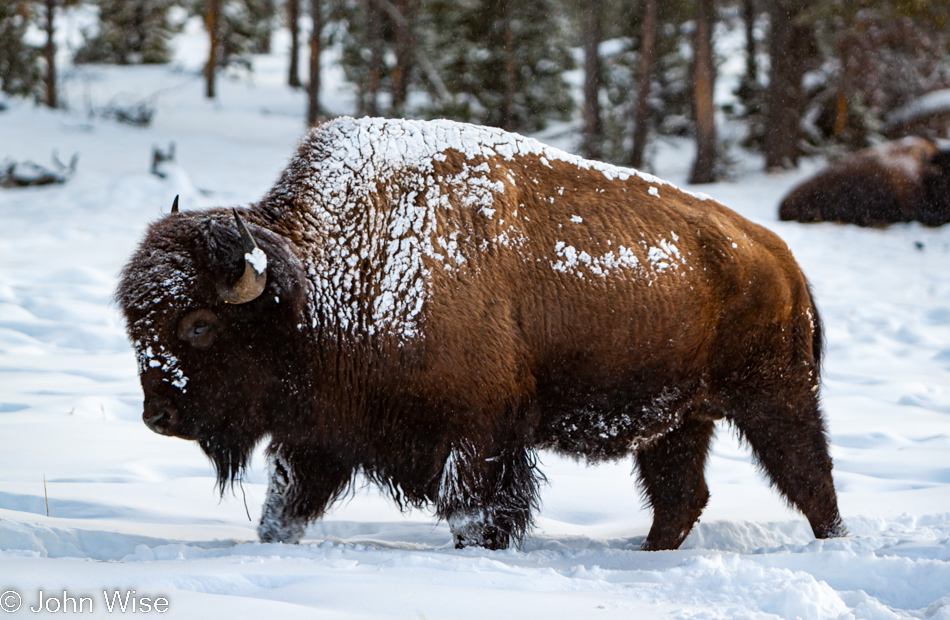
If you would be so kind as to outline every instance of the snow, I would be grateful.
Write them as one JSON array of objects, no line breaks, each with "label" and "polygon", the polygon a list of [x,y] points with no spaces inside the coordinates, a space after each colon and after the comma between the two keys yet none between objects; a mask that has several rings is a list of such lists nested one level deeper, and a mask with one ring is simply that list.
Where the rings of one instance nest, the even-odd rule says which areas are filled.
[{"label": "snow", "polygon": [[887,125],[892,126],[899,126],[927,116],[950,112],[950,89],[943,89],[930,92],[894,111],[887,117]]},{"label": "snow", "polygon": [[246,253],[245,256],[246,261],[251,265],[258,274],[265,274],[267,267],[267,256],[260,248],[256,247],[250,253]]},{"label": "snow", "polygon": [[[734,182],[705,186],[701,190],[784,238],[812,282],[828,338],[822,393],[841,508],[850,537],[816,542],[805,520],[769,488],[728,426],[720,426],[706,472],[712,497],[700,522],[677,552],[638,552],[652,521],[638,494],[630,460],[590,467],[543,452],[539,468],[548,476],[535,526],[521,550],[454,549],[448,527],[426,511],[401,512],[373,487],[362,488],[305,530],[301,545],[260,544],[256,528],[267,493],[267,462],[260,448],[242,485],[219,500],[212,467],[194,443],[155,435],[142,424],[137,359],[111,298],[119,271],[151,220],[167,212],[176,193],[184,210],[245,204],[260,198],[287,163],[302,132],[304,96],[282,87],[284,55],[259,57],[253,77],[221,80],[218,101],[204,102],[198,64],[181,54],[173,67],[84,67],[65,92],[87,89],[91,101],[107,101],[122,92],[155,93],[156,122],[144,130],[86,117],[84,110],[52,113],[13,99],[0,117],[0,159],[47,161],[52,151],[81,154],[75,176],[65,185],[0,191],[0,606],[18,592],[24,606],[10,618],[27,617],[40,596],[92,597],[95,617],[109,616],[102,591],[169,600],[168,617],[395,618],[725,618],[950,619],[950,229],[904,224],[884,229],[777,222],[777,204],[791,186],[816,170],[817,161],[788,174],[761,174],[761,160],[742,154]],[[692,159],[692,144],[676,141],[662,144],[656,170],[682,186]],[[564,245],[556,256],[584,267],[644,268],[619,248],[613,258],[587,256]],[[176,142],[175,174],[160,179],[148,173],[152,146]],[[326,107],[345,113],[353,97],[330,66]],[[650,241],[657,262],[684,269],[671,238]],[[455,239],[442,239],[438,248],[453,264],[464,252]],[[201,46],[192,22],[181,39],[183,49]],[[175,363],[141,349],[140,360]]]}]

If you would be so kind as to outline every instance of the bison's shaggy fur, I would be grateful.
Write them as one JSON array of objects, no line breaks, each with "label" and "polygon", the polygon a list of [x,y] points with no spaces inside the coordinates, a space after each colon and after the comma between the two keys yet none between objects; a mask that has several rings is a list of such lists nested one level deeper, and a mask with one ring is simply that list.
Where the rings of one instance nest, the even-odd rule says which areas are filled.
[{"label": "bison's shaggy fur", "polygon": [[950,151],[942,151],[932,142],[923,138],[911,137],[860,151],[828,166],[793,189],[782,202],[779,209],[780,219],[807,222],[826,221],[852,223],[864,226],[881,226],[896,222],[919,221],[927,225],[936,226],[950,222]]},{"label": "bison's shaggy fur", "polygon": [[[772,484],[806,515],[817,537],[843,535],[818,399],[822,325],[805,280],[784,242],[710,199],[685,193],[651,176],[586,161],[513,134],[456,123],[337,119],[310,132],[274,189],[246,210],[185,212],[155,222],[123,272],[117,295],[138,353],[147,424],[157,432],[196,440],[215,463],[222,486],[239,474],[256,442],[270,438],[271,481],[259,531],[263,541],[295,541],[360,472],[389,490],[401,505],[431,505],[449,523],[457,544],[502,548],[524,536],[538,502],[537,449],[550,449],[594,462],[635,454],[641,481],[655,516],[645,549],[675,548],[684,540],[708,500],[703,470],[716,419],[726,418],[745,436]],[[241,241],[239,212],[253,237]]]}]

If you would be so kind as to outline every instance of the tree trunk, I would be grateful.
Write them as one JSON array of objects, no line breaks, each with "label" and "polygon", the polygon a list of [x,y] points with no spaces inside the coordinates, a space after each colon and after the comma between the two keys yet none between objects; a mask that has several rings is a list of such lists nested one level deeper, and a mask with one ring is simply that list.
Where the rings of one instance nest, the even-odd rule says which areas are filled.
[{"label": "tree trunk", "polygon": [[274,18],[276,11],[275,0],[265,0],[265,6],[267,26],[261,37],[257,51],[257,53],[270,54],[272,45],[272,30],[274,26]]},{"label": "tree trunk", "polygon": [[313,27],[310,40],[310,71],[308,89],[308,113],[307,118],[308,126],[316,126],[321,118],[319,103],[320,79],[321,39],[323,24],[320,0],[311,0],[311,9],[313,21]]},{"label": "tree trunk", "polygon": [[515,55],[515,41],[513,29],[513,18],[512,14],[514,2],[509,1],[504,4],[503,24],[504,32],[504,92],[502,109],[501,128],[510,131],[514,130],[516,126],[515,109],[515,99],[517,88],[517,69]]},{"label": "tree trunk", "polygon": [[602,155],[603,130],[599,96],[602,77],[601,60],[599,56],[599,44],[602,38],[601,17],[601,0],[588,0],[584,12],[584,23],[583,44],[585,56],[584,106],[583,110],[584,124],[584,143],[583,148],[585,156],[592,159],[600,159]]},{"label": "tree trunk", "polygon": [[[395,25],[408,38],[405,42],[407,48],[414,56],[415,61],[431,86],[431,95],[436,103],[451,100],[451,96],[434,67],[422,48],[418,45],[413,26],[418,0],[405,0],[410,4],[412,22],[389,0],[374,0],[380,9],[386,12]],[[411,71],[411,57],[406,63],[407,71]]]},{"label": "tree trunk", "polygon": [[754,31],[756,15],[755,0],[743,0],[743,17],[745,29],[746,59],[745,79],[749,85],[758,84],[757,48]]},{"label": "tree trunk", "polygon": [[407,99],[410,74],[412,70],[415,44],[413,31],[417,4],[417,0],[396,0],[395,7],[404,18],[404,23],[394,20],[395,32],[395,49],[396,63],[391,75],[392,93],[392,115],[401,117]]},{"label": "tree trunk", "polygon": [[852,37],[850,36],[853,26],[846,21],[847,26],[845,32],[839,36],[836,47],[841,64],[841,77],[839,81],[835,109],[835,119],[833,129],[833,138],[840,141],[846,129],[849,110],[849,102],[852,89],[851,85],[853,72],[859,68],[853,67],[852,46]]},{"label": "tree trunk", "polygon": [[290,31],[291,41],[288,80],[288,86],[295,88],[299,88],[301,84],[299,76],[299,34],[300,0],[287,0],[288,23],[288,27]]},{"label": "tree trunk", "polygon": [[766,132],[764,137],[765,165],[767,170],[792,168],[797,166],[799,153],[800,122],[802,110],[802,81],[805,61],[803,52],[806,47],[801,41],[808,37],[807,30],[796,25],[795,21],[804,3],[797,0],[771,0],[770,11],[771,31],[769,45],[771,64],[769,84],[767,93]]},{"label": "tree trunk", "polygon": [[655,59],[655,50],[657,26],[657,0],[645,0],[645,13],[641,28],[641,39],[640,60],[638,70],[638,88],[633,121],[633,141],[630,161],[630,165],[635,168],[643,167],[647,138],[647,130],[649,103]]},{"label": "tree trunk", "polygon": [[366,21],[365,43],[369,48],[370,53],[367,80],[364,92],[365,98],[363,105],[363,112],[370,116],[379,116],[380,112],[378,100],[382,76],[383,50],[382,16],[374,0],[365,0]]},{"label": "tree trunk", "polygon": [[44,55],[46,63],[46,105],[51,108],[58,108],[57,85],[57,81],[55,61],[56,47],[54,40],[55,26],[54,28],[55,10],[56,4],[55,0],[46,0],[45,4],[46,12],[46,18],[45,27],[47,39],[44,49]]},{"label": "tree trunk", "polygon": [[716,181],[715,170],[717,155],[717,142],[713,100],[714,74],[712,42],[712,29],[714,18],[714,0],[699,0],[696,27],[694,49],[694,106],[697,153],[689,183],[710,183]]},{"label": "tree trunk", "polygon": [[221,0],[209,0],[206,18],[206,25],[209,35],[209,55],[206,67],[206,98],[213,99],[215,96],[215,78],[216,74],[218,49],[219,43],[217,35],[218,23],[218,16],[220,12],[220,6]]}]

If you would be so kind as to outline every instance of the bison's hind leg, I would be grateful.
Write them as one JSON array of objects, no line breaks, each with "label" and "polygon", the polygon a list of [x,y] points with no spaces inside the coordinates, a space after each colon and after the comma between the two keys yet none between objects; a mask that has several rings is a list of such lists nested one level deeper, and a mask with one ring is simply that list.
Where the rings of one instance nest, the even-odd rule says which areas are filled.
[{"label": "bison's hind leg", "polygon": [[727,416],[750,445],[757,461],[772,483],[786,498],[806,516],[817,538],[841,537],[847,534],[838,510],[836,494],[832,477],[832,465],[817,397],[811,389],[803,389],[792,395],[786,394],[771,395],[759,392],[734,413]]},{"label": "bison's hind leg", "polygon": [[532,511],[537,509],[539,480],[544,478],[536,469],[536,458],[533,452],[521,446],[495,451],[482,448],[467,440],[462,440],[453,446],[444,465],[438,492],[437,515],[449,523],[457,549],[472,545],[495,549],[506,549],[512,542],[519,544],[532,522]]},{"label": "bison's hind leg", "polygon": [[643,485],[644,493],[653,510],[653,523],[650,531],[642,546],[642,550],[661,550],[678,548],[697,521],[709,498],[704,472],[706,459],[714,429],[712,418],[699,416],[695,412],[687,416],[680,426],[646,446],[639,449],[636,454],[639,476]]}]

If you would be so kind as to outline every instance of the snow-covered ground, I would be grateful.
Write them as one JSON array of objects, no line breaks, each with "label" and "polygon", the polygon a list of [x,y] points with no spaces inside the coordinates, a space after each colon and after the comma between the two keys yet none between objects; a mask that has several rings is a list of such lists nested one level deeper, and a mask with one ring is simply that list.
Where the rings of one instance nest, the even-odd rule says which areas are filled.
[{"label": "snow-covered ground", "polygon": [[[712,498],[699,524],[679,551],[648,553],[637,550],[650,525],[627,461],[591,467],[543,453],[543,469],[548,478],[537,526],[520,551],[453,550],[448,529],[424,511],[401,513],[372,487],[361,489],[309,529],[301,546],[261,545],[254,534],[266,483],[262,458],[256,457],[242,489],[219,500],[211,466],[194,443],[157,436],[143,425],[135,360],[111,297],[119,270],[149,222],[167,211],[175,194],[182,194],[182,209],[245,203],[263,194],[289,157],[303,127],[304,96],[283,88],[284,55],[257,58],[253,76],[221,81],[218,101],[206,102],[194,58],[203,43],[195,24],[180,38],[179,61],[171,67],[83,67],[65,85],[74,111],[53,113],[16,100],[0,117],[0,156],[46,163],[55,148],[63,159],[80,152],[78,172],[66,186],[0,191],[0,609],[21,597],[23,607],[10,617],[29,617],[41,592],[47,597],[92,597],[93,615],[110,616],[102,590],[168,601],[168,617],[395,618],[865,618],[950,618],[950,231],[905,224],[878,231],[826,224],[808,226],[776,221],[777,204],[784,192],[818,164],[784,175],[764,175],[755,157],[742,157],[735,181],[699,188],[784,237],[814,285],[829,336],[823,393],[841,507],[850,537],[816,542],[803,518],[769,488],[727,426],[720,429],[707,472]],[[158,111],[150,129],[137,129],[87,117],[87,108],[152,96]],[[692,158],[692,145],[676,142],[662,145],[655,172],[681,186]],[[328,58],[325,105],[332,112],[346,112],[353,99]],[[164,180],[148,174],[152,148],[176,142],[178,163]]]}]

